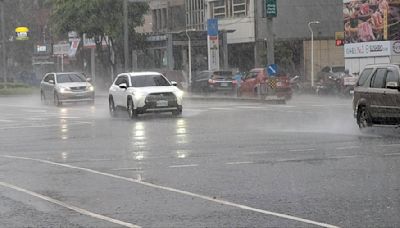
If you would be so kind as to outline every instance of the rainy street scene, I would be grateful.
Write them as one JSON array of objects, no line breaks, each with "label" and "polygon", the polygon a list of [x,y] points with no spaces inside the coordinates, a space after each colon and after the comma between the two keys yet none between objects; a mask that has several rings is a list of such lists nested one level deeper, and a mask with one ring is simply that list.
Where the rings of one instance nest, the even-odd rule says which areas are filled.
[{"label": "rainy street scene", "polygon": [[11,228],[74,227],[144,227],[208,227],[283,227],[361,227],[388,228],[400,226],[400,80],[400,0],[63,0],[0,0],[0,227]]}]

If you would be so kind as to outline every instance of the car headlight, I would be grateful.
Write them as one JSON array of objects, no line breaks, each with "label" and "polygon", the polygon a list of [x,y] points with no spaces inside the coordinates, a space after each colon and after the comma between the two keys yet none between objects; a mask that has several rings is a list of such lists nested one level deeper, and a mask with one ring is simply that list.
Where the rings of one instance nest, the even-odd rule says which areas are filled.
[{"label": "car headlight", "polygon": [[87,88],[90,92],[94,91],[94,86],[88,86]]},{"label": "car headlight", "polygon": [[135,98],[136,99],[138,100],[144,97],[146,95],[144,93],[138,92],[134,92],[133,95]]},{"label": "car headlight", "polygon": [[176,96],[180,98],[182,98],[184,94],[184,92],[180,90],[176,92]]},{"label": "car headlight", "polygon": [[60,93],[64,93],[71,90],[69,89],[71,88],[65,87],[60,87],[59,90]]}]

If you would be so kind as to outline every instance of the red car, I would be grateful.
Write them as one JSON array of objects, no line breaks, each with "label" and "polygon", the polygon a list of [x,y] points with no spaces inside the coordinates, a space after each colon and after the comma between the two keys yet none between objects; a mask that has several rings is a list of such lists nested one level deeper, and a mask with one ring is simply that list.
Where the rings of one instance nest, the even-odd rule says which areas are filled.
[{"label": "red car", "polygon": [[291,98],[293,93],[290,85],[290,81],[289,77],[285,74],[281,73],[275,76],[268,76],[265,68],[254,68],[249,72],[242,78],[242,82],[240,84],[239,94],[241,95],[256,96],[260,94],[263,95],[274,95],[279,98],[283,98],[287,100]]}]

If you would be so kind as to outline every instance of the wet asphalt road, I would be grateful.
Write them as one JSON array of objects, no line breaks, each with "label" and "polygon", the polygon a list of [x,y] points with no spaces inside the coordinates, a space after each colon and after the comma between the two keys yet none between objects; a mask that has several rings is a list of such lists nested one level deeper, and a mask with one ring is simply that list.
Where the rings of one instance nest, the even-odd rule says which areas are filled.
[{"label": "wet asphalt road", "polygon": [[98,97],[95,106],[79,105],[67,105],[60,108],[41,105],[38,97],[0,97],[0,227],[258,227],[400,227],[400,130],[392,127],[375,127],[365,133],[360,133],[352,116],[351,100],[334,98],[305,96],[296,97],[286,105],[272,105],[244,102],[185,100],[183,116],[177,118],[167,114],[152,114],[140,116],[137,120],[129,120],[126,113],[122,112],[114,120],[108,116],[106,97]]}]

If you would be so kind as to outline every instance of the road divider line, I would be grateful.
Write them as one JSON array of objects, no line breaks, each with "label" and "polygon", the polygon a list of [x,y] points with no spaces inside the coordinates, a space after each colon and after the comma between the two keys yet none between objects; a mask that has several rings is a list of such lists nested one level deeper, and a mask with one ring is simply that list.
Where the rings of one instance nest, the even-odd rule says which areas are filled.
[{"label": "road divider line", "polygon": [[349,146],[345,147],[337,147],[336,150],[342,150],[353,149],[357,149],[362,147],[359,146]]},{"label": "road divider line", "polygon": [[125,222],[115,219],[99,214],[94,213],[84,209],[74,206],[68,204],[58,200],[49,197],[17,186],[4,182],[0,182],[0,185],[7,188],[27,194],[46,201],[57,205],[68,209],[87,216],[102,220],[119,225],[126,227],[133,228],[140,228],[140,226]]},{"label": "road divider line", "polygon": [[[43,128],[56,127],[60,127],[60,124],[55,124],[53,125],[27,125],[23,126],[23,125],[18,126],[0,127],[0,130],[16,129],[27,128]],[[90,125],[93,123],[87,122],[77,122],[75,123],[68,123],[69,127],[71,125]]]},{"label": "road divider line", "polygon": [[317,150],[314,148],[310,148],[308,149],[290,149],[289,152],[302,152],[313,151]]},{"label": "road divider line", "polygon": [[196,167],[199,165],[197,164],[188,164],[186,165],[173,165],[168,167],[171,168],[181,168],[192,167]]},{"label": "road divider line", "polygon": [[400,144],[388,144],[384,145],[380,145],[378,146],[385,147],[400,147]]},{"label": "road divider line", "polygon": [[260,213],[266,215],[273,216],[286,219],[303,223],[310,224],[322,227],[333,228],[338,228],[340,227],[324,223],[315,221],[294,216],[270,211],[256,208],[236,203],[231,202],[213,197],[198,194],[187,191],[159,185],[154,184],[131,178],[125,177],[103,172],[98,171],[91,169],[60,163],[54,162],[47,160],[38,159],[26,157],[22,157],[7,155],[0,155],[0,157],[14,159],[33,161],[76,170],[84,171],[90,173],[112,178],[126,181],[138,184],[152,188],[171,192],[188,196],[197,198],[216,203],[237,208],[254,212]]},{"label": "road divider line", "polygon": [[241,162],[228,162],[224,164],[229,165],[234,165],[249,164],[254,164],[254,162],[248,161],[243,161]]},{"label": "road divider line", "polygon": [[400,156],[400,153],[390,153],[388,154],[384,154],[384,156]]}]

